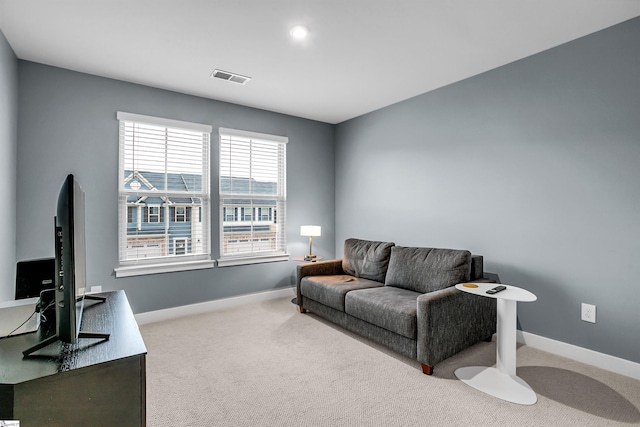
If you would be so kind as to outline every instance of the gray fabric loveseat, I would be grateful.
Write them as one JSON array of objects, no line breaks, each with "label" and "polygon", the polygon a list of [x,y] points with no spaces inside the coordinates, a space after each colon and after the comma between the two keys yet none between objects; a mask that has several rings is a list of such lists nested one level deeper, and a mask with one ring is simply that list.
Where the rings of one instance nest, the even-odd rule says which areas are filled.
[{"label": "gray fabric loveseat", "polygon": [[464,250],[396,246],[392,243],[353,239],[346,239],[343,259],[324,261],[297,265],[297,302],[301,313],[309,311],[360,335],[384,345],[401,354],[420,361],[424,373],[431,375],[436,364],[481,340],[489,340],[496,329],[496,299],[478,297],[455,289],[454,284],[471,281],[483,281],[483,258]]}]

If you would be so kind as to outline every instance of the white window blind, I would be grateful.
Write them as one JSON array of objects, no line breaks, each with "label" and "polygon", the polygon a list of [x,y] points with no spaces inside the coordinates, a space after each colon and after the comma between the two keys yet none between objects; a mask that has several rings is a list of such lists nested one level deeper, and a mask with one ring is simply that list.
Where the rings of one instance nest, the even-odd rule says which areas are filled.
[{"label": "white window blind", "polygon": [[220,199],[220,225],[221,233],[219,266],[289,259],[286,250],[286,144],[289,138],[250,132],[220,128],[219,191]]},{"label": "white window blind", "polygon": [[[119,265],[115,272],[118,277],[128,275],[211,267],[210,254],[210,126],[128,113],[118,112],[119,127]],[[138,273],[136,267],[145,267]]]}]

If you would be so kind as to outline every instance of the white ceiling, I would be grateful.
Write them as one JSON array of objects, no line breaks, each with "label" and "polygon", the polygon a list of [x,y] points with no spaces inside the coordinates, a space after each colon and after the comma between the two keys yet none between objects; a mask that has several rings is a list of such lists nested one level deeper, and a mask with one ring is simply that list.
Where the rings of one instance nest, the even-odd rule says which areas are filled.
[{"label": "white ceiling", "polygon": [[[226,0],[0,0],[0,27],[18,58],[78,71],[331,123],[337,123],[520,59],[640,15],[640,0]],[[245,86],[209,78],[215,67],[253,78]],[[289,30],[294,24],[304,24],[311,31],[304,43],[290,39]]]}]

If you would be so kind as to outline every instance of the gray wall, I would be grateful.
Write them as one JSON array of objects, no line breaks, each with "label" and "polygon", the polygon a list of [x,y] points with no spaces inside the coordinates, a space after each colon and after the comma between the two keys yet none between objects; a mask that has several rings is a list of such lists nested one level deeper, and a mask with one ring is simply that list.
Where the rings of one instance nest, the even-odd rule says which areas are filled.
[{"label": "gray wall", "polygon": [[[112,272],[117,262],[117,122],[114,114],[119,110],[288,136],[289,249],[293,256],[306,252],[306,241],[297,234],[302,222],[323,225],[323,236],[314,240],[314,252],[328,258],[342,254],[342,243],[348,236],[394,241],[398,244],[466,248],[485,256],[486,270],[504,282],[524,287],[539,295],[536,303],[519,304],[519,327],[532,333],[640,362],[637,326],[640,322],[638,289],[640,241],[638,184],[640,151],[640,19],[636,19],[529,58],[335,126],[15,60],[4,39],[0,37],[0,144],[1,196],[12,201],[17,187],[17,260],[53,256],[52,220],[57,192],[67,172],[75,173],[87,192],[87,240],[89,285],[126,290],[136,313],[293,285],[294,262],[289,262],[115,279]],[[597,305],[598,324],[590,324],[579,320],[581,301]],[[0,245],[2,260],[12,259],[3,272],[13,271],[13,234]],[[218,256],[217,211],[213,213],[213,256]],[[13,294],[13,276],[0,284],[0,296]],[[14,165],[16,137],[19,143],[17,180]],[[4,211],[5,223],[12,224],[15,213]],[[211,163],[217,166],[215,144]],[[16,136],[16,96],[19,122]],[[20,87],[16,92],[16,66]]]},{"label": "gray wall", "polygon": [[[468,249],[485,257],[485,270],[499,277],[501,282],[523,287],[538,295],[538,302],[518,304],[520,328],[528,332],[640,363],[640,282],[640,82],[640,17],[528,58],[338,125],[336,132],[336,253],[341,256],[343,239],[355,237],[394,241],[398,244]],[[597,306],[597,324],[580,321],[580,305],[583,301]]]},{"label": "gray wall", "polygon": [[134,312],[143,312],[290,286],[294,283],[295,261],[152,275],[116,279],[112,271],[117,265],[117,230],[118,110],[213,125],[212,141],[212,248],[214,258],[219,256],[217,193],[217,168],[218,162],[217,127],[226,127],[290,137],[287,149],[288,247],[292,256],[304,254],[309,242],[299,235],[299,225],[307,223],[322,225],[323,236],[314,240],[314,252],[325,257],[334,257],[334,126],[274,113],[98,77],[19,60],[19,91],[17,205],[17,256],[19,260],[53,256],[53,218],[58,192],[66,175],[73,172],[86,192],[87,277],[89,286],[101,285],[104,290],[125,289]]},{"label": "gray wall", "polygon": [[0,33],[0,199],[3,207],[0,211],[0,222],[3,226],[2,237],[0,241],[0,301],[12,300],[14,295],[16,248],[16,234],[15,230],[16,212],[16,168],[18,97],[18,61],[1,30]]}]

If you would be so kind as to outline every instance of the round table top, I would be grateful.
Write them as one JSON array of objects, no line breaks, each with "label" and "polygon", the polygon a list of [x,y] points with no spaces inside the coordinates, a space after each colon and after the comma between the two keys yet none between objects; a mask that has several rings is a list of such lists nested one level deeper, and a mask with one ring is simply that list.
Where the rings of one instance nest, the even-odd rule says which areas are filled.
[{"label": "round table top", "polygon": [[[470,282],[466,282],[455,285],[456,289],[476,295],[492,298],[525,302],[532,302],[537,300],[537,296],[534,294],[524,289],[515,286],[503,284],[493,283]],[[500,285],[505,286],[508,288],[495,294],[487,294],[486,291]],[[475,287],[469,285],[476,285]]]}]

